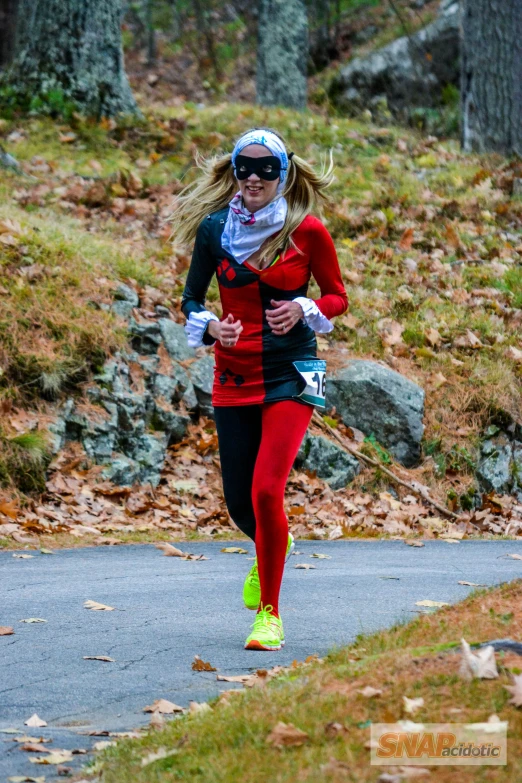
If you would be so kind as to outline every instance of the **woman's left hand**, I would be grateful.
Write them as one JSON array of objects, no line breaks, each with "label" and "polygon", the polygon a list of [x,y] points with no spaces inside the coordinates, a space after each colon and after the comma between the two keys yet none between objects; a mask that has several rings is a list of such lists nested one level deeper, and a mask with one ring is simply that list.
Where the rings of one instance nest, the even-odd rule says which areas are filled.
[{"label": "woman's left hand", "polygon": [[304,317],[303,309],[300,304],[293,301],[285,301],[271,300],[271,305],[275,309],[265,310],[268,324],[274,333],[281,335],[286,334],[298,321]]}]

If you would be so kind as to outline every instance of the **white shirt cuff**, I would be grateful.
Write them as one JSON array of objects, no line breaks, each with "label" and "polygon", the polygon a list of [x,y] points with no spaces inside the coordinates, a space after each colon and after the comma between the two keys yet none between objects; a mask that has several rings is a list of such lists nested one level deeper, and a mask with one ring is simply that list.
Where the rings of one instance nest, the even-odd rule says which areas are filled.
[{"label": "white shirt cuff", "polygon": [[187,342],[189,347],[196,348],[203,345],[203,336],[207,328],[208,323],[212,320],[219,321],[219,318],[213,313],[206,310],[198,312],[191,312],[185,326],[185,331],[187,335]]},{"label": "white shirt cuff", "polygon": [[292,300],[300,305],[301,305],[304,315],[304,319],[307,325],[317,333],[330,333],[334,328],[334,324],[322,313],[314,300],[304,297],[298,297]]}]

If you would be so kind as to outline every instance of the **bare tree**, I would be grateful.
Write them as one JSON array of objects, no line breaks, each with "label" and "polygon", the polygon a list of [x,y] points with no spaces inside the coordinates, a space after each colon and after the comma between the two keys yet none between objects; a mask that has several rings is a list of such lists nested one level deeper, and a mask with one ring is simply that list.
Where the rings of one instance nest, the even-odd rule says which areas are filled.
[{"label": "bare tree", "polygon": [[131,91],[124,68],[121,38],[121,0],[20,0],[15,53],[13,61],[3,80],[19,95],[21,101],[48,101],[51,96],[73,104],[86,115],[98,117],[138,113],[137,107]]},{"label": "bare tree", "polygon": [[464,0],[462,24],[461,93],[462,115],[462,143],[465,151],[495,151],[505,154],[522,153],[522,0]]},{"label": "bare tree", "polygon": [[277,105],[300,109],[305,108],[307,96],[308,24],[305,6],[301,0],[259,0],[257,91],[257,101],[264,106],[273,106]]},{"label": "bare tree", "polygon": [[0,69],[8,65],[12,58],[14,49],[14,43],[18,6],[18,0],[0,0]]}]

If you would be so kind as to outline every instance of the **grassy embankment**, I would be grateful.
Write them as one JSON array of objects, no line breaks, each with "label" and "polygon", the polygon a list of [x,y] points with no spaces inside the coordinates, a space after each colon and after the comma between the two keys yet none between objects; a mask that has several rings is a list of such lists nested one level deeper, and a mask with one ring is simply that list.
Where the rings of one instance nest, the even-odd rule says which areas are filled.
[{"label": "grassy embankment", "polygon": [[[518,783],[522,776],[522,711],[509,704],[510,695],[504,686],[512,684],[512,674],[521,674],[522,659],[513,653],[497,655],[499,679],[467,681],[458,676],[460,657],[455,650],[462,636],[471,644],[505,637],[520,638],[522,631],[520,608],[522,584],[517,582],[487,591],[478,591],[461,603],[382,632],[357,638],[352,646],[331,653],[324,662],[295,665],[264,686],[255,687],[241,694],[222,697],[211,704],[212,710],[175,719],[160,731],[151,730],[140,740],[122,741],[106,751],[94,766],[104,783],[162,783],[181,780],[195,783],[234,783],[241,779],[253,783],[306,781],[313,783],[377,781],[380,769],[369,765],[370,722],[394,722],[402,718],[422,723],[467,723],[486,722],[492,714],[508,722],[508,767],[431,767],[431,775],[419,779],[439,783]],[[307,734],[309,739],[300,747],[273,748],[265,740],[278,721],[293,725]],[[403,697],[424,699],[424,705],[412,715],[406,712]],[[161,749],[174,754],[141,767],[141,760]],[[382,693],[369,699],[359,692],[369,685]]]},{"label": "grassy embankment", "polygon": [[[128,278],[159,289],[173,312],[177,311],[187,259],[183,249],[172,255],[160,225],[169,193],[189,178],[195,150],[204,155],[228,148],[237,133],[254,124],[271,124],[286,134],[290,147],[319,165],[326,150],[333,149],[337,178],[325,216],[336,242],[350,300],[350,314],[338,320],[336,332],[323,345],[333,360],[357,357],[380,359],[422,385],[427,393],[423,480],[441,494],[464,502],[471,479],[475,450],[484,426],[518,419],[520,408],[522,274],[521,199],[510,195],[514,170],[501,158],[462,155],[455,141],[437,142],[396,127],[387,129],[338,118],[230,105],[199,110],[189,107],[153,112],[143,127],[122,129],[77,123],[73,129],[44,120],[2,123],[1,140],[25,167],[26,176],[6,171],[0,184],[0,299],[0,403],[7,414],[12,406],[40,410],[77,387],[124,339],[121,323],[101,310],[117,280]],[[27,454],[44,453],[41,440],[9,426],[9,416],[3,416],[0,482],[26,490],[41,487],[42,471],[27,471]],[[213,285],[209,297],[215,302],[218,292]]]}]

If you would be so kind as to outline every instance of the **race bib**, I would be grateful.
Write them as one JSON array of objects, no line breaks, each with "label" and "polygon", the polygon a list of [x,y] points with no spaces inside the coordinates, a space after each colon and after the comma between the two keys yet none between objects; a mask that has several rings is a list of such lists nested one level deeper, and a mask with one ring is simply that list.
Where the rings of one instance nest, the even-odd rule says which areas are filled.
[{"label": "race bib", "polygon": [[306,385],[304,389],[297,397],[307,403],[323,408],[325,407],[326,376],[326,361],[315,359],[311,360],[297,361],[293,363],[298,372],[305,381]]}]

